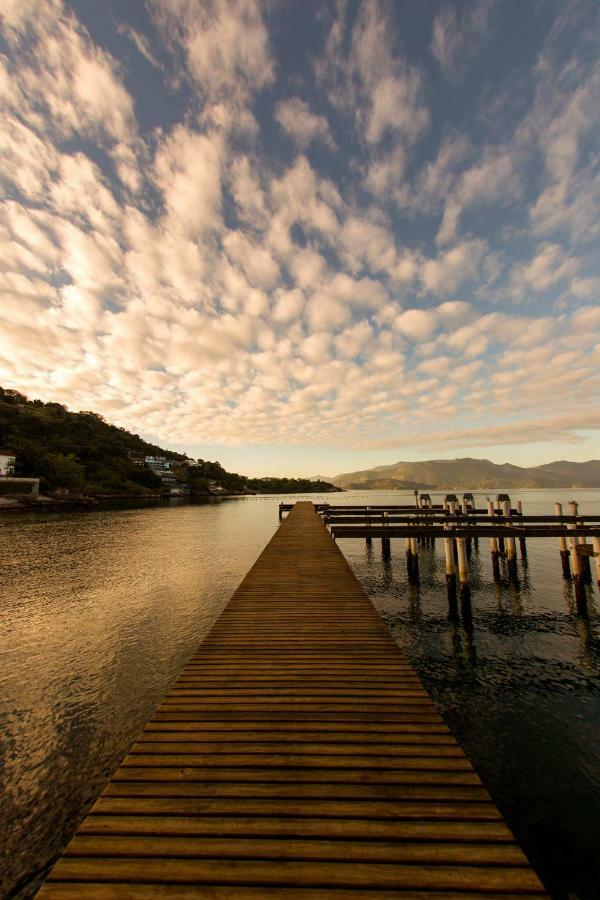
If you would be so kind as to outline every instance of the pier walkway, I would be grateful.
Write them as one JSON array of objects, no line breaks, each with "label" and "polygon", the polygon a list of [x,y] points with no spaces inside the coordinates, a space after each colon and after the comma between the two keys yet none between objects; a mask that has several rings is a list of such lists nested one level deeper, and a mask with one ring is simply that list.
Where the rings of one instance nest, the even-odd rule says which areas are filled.
[{"label": "pier walkway", "polygon": [[147,898],[231,900],[390,900],[396,898],[455,900],[544,896],[543,888],[485,789],[310,503],[298,503],[254,564],[208,636],[175,683],[49,875],[38,898]]}]

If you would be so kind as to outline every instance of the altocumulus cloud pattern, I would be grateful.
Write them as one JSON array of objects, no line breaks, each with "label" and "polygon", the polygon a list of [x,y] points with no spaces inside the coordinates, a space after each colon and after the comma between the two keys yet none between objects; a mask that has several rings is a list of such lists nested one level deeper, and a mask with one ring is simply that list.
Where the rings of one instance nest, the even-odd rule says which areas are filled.
[{"label": "altocumulus cloud pattern", "polygon": [[0,383],[35,396],[97,411],[125,427],[179,441],[229,444],[301,442],[352,447],[453,447],[580,438],[582,430],[600,427],[598,386],[599,334],[597,118],[600,73],[596,49],[598,4],[584,0],[433,3],[259,2],[255,0],[163,0],[93,3],[52,0],[3,0],[0,78],[3,201],[1,207]]}]

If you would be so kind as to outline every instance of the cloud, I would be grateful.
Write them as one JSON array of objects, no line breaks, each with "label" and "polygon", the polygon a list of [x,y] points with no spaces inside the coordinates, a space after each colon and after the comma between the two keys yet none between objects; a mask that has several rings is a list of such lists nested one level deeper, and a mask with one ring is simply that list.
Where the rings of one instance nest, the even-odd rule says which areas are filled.
[{"label": "cloud", "polygon": [[457,6],[444,5],[436,15],[433,25],[431,45],[431,51],[438,63],[445,78],[454,83],[458,83],[464,76],[468,68],[480,54],[490,33],[495,4],[493,0],[471,0]]},{"label": "cloud", "polygon": [[[282,9],[278,4],[177,0],[154,3],[148,32],[122,30],[144,55],[157,26],[161,45],[164,80],[135,53],[126,53],[127,69],[83,27],[71,10],[56,0],[8,4],[2,23],[5,55],[0,57],[0,140],[6,162],[0,171],[5,197],[0,203],[0,382],[45,399],[100,411],[120,424],[169,444],[194,442],[237,445],[299,441],[335,447],[465,446],[463,442],[548,439],[553,426],[566,439],[579,439],[579,424],[545,413],[549,396],[557,408],[576,409],[591,428],[598,387],[598,274],[591,249],[594,232],[593,75],[590,53],[558,53],[549,35],[531,77],[533,96],[491,131],[453,114],[429,130],[435,87],[424,46],[419,58],[398,22],[403,17],[393,4],[327,7],[318,23],[329,36],[315,69],[292,72],[278,50]],[[277,120],[294,142],[292,155],[270,138]],[[150,77],[159,96],[150,113],[139,78]],[[340,148],[323,152],[333,139],[322,109],[331,110]],[[454,41],[465,24],[456,13]],[[562,34],[574,27],[567,16]]]},{"label": "cloud", "polygon": [[572,276],[578,268],[578,261],[567,255],[559,245],[547,243],[539,246],[537,254],[527,263],[516,267],[512,277],[517,289],[522,288],[540,292],[548,289]]},{"label": "cloud", "polygon": [[269,84],[274,76],[274,67],[269,47],[269,43],[260,3],[255,0],[209,0],[199,3],[194,0],[151,0],[150,6],[155,22],[169,44],[181,48],[190,78],[199,92],[212,100],[227,98],[245,103],[250,95]]},{"label": "cloud", "polygon": [[335,145],[327,119],[322,115],[318,115],[311,112],[308,103],[297,96],[289,100],[278,103],[275,110],[275,118],[283,129],[301,149],[306,149],[314,140],[319,140],[334,150]]},{"label": "cloud", "polygon": [[331,25],[324,53],[316,65],[317,78],[326,90],[331,103],[348,115],[353,115],[357,125],[369,144],[377,145],[387,136],[400,136],[409,143],[417,141],[427,129],[430,121],[429,111],[424,101],[423,81],[420,71],[394,50],[396,30],[388,8],[383,4],[374,0],[361,6],[349,40],[346,33],[348,26],[345,6],[340,5]]},{"label": "cloud", "polygon": [[162,70],[163,66],[151,48],[150,42],[147,37],[131,26],[124,23],[117,23],[117,29],[119,33],[127,37],[133,44],[140,55],[143,56],[150,65],[157,69]]},{"label": "cloud", "polygon": [[427,340],[435,330],[437,323],[437,319],[435,314],[432,310],[416,309],[412,309],[404,312],[399,316],[394,323],[394,328],[402,334],[412,340],[419,341]]},{"label": "cloud", "polygon": [[426,260],[422,265],[420,275],[424,288],[434,294],[453,293],[463,284],[477,277],[486,248],[485,242],[477,240],[463,241],[447,251],[438,255],[435,259]]},{"label": "cloud", "polygon": [[154,179],[162,194],[166,212],[174,228],[191,237],[196,237],[219,227],[221,219],[221,161],[224,151],[221,136],[202,134],[178,124],[160,145],[154,161]]},{"label": "cloud", "polygon": [[540,442],[559,443],[563,442],[580,443],[585,440],[581,433],[593,428],[600,428],[600,414],[593,412],[592,417],[588,411],[579,413],[547,417],[470,429],[455,429],[444,431],[414,433],[410,436],[391,438],[383,440],[376,439],[365,441],[363,447],[373,449],[380,449],[408,447],[426,451],[433,446],[458,448],[467,447],[493,447],[499,445],[527,444]]},{"label": "cloud", "polygon": [[518,171],[510,152],[504,148],[486,148],[477,162],[472,166],[461,173],[448,195],[445,203],[443,217],[436,238],[437,244],[447,244],[456,238],[460,218],[466,210],[486,204],[496,203],[503,206],[511,203],[520,191],[520,181]]}]

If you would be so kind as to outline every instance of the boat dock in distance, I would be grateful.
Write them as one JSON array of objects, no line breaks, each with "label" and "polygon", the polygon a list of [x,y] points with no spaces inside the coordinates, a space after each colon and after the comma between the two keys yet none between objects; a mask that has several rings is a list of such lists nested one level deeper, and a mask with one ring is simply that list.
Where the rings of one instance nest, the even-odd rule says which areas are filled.
[{"label": "boat dock in distance", "polygon": [[479,778],[372,605],[313,506],[308,502],[296,504],[240,585],[209,634],[167,694],[39,890],[39,900],[80,897],[98,900],[149,898],[232,900],[409,900],[467,900],[545,896],[544,889]]},{"label": "boat dock in distance", "polygon": [[[374,537],[381,539],[383,560],[391,559],[391,538],[404,538],[406,542],[406,559],[408,580],[415,583],[419,581],[419,547],[433,547],[437,538],[444,540],[446,580],[448,591],[449,612],[453,615],[457,612],[457,580],[459,585],[463,618],[468,622],[471,618],[470,560],[473,543],[477,546],[480,538],[488,539],[494,580],[501,580],[501,561],[505,563],[507,579],[518,585],[517,542],[523,559],[527,556],[527,539],[555,537],[557,541],[563,577],[573,582],[578,615],[588,615],[586,585],[593,580],[590,558],[595,558],[595,578],[600,586],[600,515],[579,515],[578,503],[570,500],[568,514],[563,514],[562,503],[554,503],[554,514],[524,515],[521,501],[513,508],[508,494],[498,494],[494,500],[486,499],[486,508],[476,508],[473,493],[464,493],[460,502],[455,494],[444,495],[443,503],[433,505],[430,494],[415,494],[415,503],[411,505],[343,505],[324,503],[315,506],[334,538],[363,538],[369,547]],[[279,519],[294,506],[283,502],[279,507]]]}]

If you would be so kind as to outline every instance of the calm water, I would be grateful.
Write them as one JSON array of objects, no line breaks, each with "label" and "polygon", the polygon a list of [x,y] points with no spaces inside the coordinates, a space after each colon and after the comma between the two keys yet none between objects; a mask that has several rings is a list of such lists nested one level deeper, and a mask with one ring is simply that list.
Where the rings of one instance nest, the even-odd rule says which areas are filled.
[{"label": "calm water", "polygon": [[[54,515],[0,516],[0,760],[1,896],[29,897],[144,723],[277,526],[278,498],[244,498],[207,506],[182,506]],[[600,599],[596,589],[589,589],[589,620],[576,617],[571,587],[562,580],[556,540],[529,540],[527,566],[520,563],[520,589],[492,582],[487,540],[473,557],[473,633],[448,620],[442,547],[422,552],[420,588],[407,585],[403,542],[392,541],[392,564],[383,564],[377,540],[369,552],[362,541],[340,541],[342,550],[470,756],[550,891],[557,897],[600,898]],[[523,501],[525,512],[552,512],[554,500],[568,501],[567,493],[511,492]],[[365,492],[336,496],[337,502],[406,503],[401,493]],[[600,513],[600,491],[576,491],[581,513]]]}]

